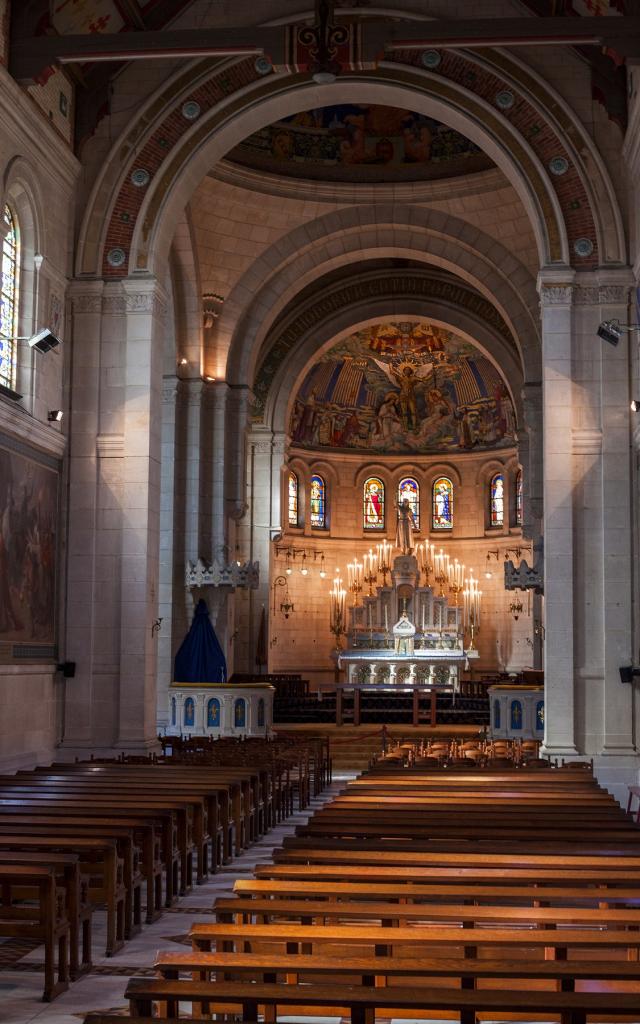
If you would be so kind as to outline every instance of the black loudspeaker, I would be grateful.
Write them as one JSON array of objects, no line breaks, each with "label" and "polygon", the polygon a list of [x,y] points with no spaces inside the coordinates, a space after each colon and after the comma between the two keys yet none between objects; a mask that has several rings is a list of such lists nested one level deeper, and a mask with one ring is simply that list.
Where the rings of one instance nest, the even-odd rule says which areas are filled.
[{"label": "black loudspeaker", "polygon": [[640,669],[635,669],[631,666],[623,666],[619,668],[620,679],[622,683],[632,683],[633,677],[640,675]]},{"label": "black loudspeaker", "polygon": [[57,671],[62,672],[64,678],[74,678],[76,669],[76,663],[72,661],[66,661],[57,665]]}]

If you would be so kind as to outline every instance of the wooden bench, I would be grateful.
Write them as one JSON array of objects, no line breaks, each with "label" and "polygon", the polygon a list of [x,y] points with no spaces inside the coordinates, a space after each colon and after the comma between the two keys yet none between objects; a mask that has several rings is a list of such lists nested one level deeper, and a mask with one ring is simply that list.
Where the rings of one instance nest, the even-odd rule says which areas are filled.
[{"label": "wooden bench", "polygon": [[[45,951],[43,1000],[50,1001],[69,987],[69,936],[70,930],[65,899],[65,890],[57,884],[58,872],[54,866],[0,864],[0,936],[5,937],[22,937],[36,939],[44,943]],[[31,905],[14,905],[14,891],[33,890],[34,898]],[[56,953],[58,978],[56,982]]]},{"label": "wooden bench", "polygon": [[[69,923],[69,967],[71,980],[75,980],[80,976],[90,970],[92,965],[92,906],[89,900],[89,876],[80,872],[80,864],[78,855],[74,853],[60,853],[47,848],[38,851],[30,850],[14,850],[10,851],[0,848],[0,865],[16,865],[53,867],[56,872],[57,886],[64,888],[66,912]],[[14,897],[18,899],[21,895],[20,887],[14,887]]]},{"label": "wooden bench", "polygon": [[640,906],[640,892],[637,887],[578,886],[559,883],[555,886],[548,882],[542,887],[534,884],[526,886],[498,880],[493,884],[456,883],[420,885],[409,882],[401,884],[346,881],[319,881],[306,879],[267,880],[257,879],[238,879],[234,884],[234,892],[239,896],[259,899],[360,900],[365,901],[378,899],[402,904],[429,903],[454,899],[475,904],[492,903],[532,905],[569,905],[595,904]]},{"label": "wooden bench", "polygon": [[[124,996],[130,1000],[131,1015],[152,1018],[154,1003],[166,1004],[168,1014],[178,1017],[181,1002],[188,1001],[212,1008],[231,1003],[241,1007],[243,1021],[256,1021],[260,1005],[272,1011],[267,1019],[274,1020],[278,1006],[301,1007],[301,1013],[311,1006],[319,1011],[338,1008],[338,1015],[348,1015],[352,1024],[372,1024],[376,1010],[386,1011],[384,1017],[393,1016],[392,1009],[410,1010],[420,1014],[437,1011],[458,1012],[460,1024],[475,1024],[477,1013],[504,1012],[514,1009],[514,995],[507,991],[407,987],[399,988],[364,986],[306,985],[302,987],[273,984],[248,985],[229,982],[214,983],[131,978]],[[636,993],[548,992],[532,990],[517,992],[518,1006],[536,1014],[560,1014],[562,1024],[586,1024],[588,1013],[608,1014],[618,1019],[637,1019],[638,997]]]}]

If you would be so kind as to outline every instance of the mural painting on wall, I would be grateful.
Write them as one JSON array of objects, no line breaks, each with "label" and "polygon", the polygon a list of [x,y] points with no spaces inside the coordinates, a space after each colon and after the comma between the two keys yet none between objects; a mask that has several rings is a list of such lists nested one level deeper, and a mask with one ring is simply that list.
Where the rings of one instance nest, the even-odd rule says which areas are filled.
[{"label": "mural painting on wall", "polygon": [[58,471],[31,458],[3,446],[0,441],[0,640],[41,644],[55,644],[56,572],[57,521],[58,511]]},{"label": "mural painting on wall", "polygon": [[359,331],[330,348],[309,371],[294,401],[289,428],[293,444],[306,449],[328,448],[393,453],[430,453],[493,449],[511,446],[516,440],[515,413],[504,382],[495,366],[473,346],[445,329],[427,324],[411,322],[377,324]]},{"label": "mural painting on wall", "polygon": [[339,181],[364,180],[368,181],[389,180],[389,174],[399,180],[424,180],[485,170],[493,166],[492,162],[475,144],[455,130],[430,117],[405,109],[376,105],[342,104],[299,112],[261,129],[246,139],[230,153],[228,159],[234,162],[281,175]]}]

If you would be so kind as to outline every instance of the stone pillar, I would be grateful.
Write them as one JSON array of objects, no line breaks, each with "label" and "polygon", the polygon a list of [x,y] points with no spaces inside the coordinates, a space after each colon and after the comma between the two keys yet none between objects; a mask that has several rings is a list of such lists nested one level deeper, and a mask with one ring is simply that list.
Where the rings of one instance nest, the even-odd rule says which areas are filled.
[{"label": "stone pillar", "polygon": [[210,382],[207,386],[207,396],[211,411],[212,447],[211,510],[211,557],[226,561],[229,555],[227,544],[227,531],[225,501],[225,453],[227,430],[226,416],[229,387],[225,382]]},{"label": "stone pillar", "polygon": [[165,729],[170,723],[168,690],[173,674],[173,647],[174,575],[176,568],[174,540],[175,534],[175,478],[176,456],[176,408],[178,392],[182,385],[176,376],[164,376],[162,387],[162,430],[161,453],[160,544],[159,588],[158,614],[163,620],[161,630],[157,637],[158,650],[157,693],[157,725]]},{"label": "stone pillar", "polygon": [[202,405],[205,383],[198,378],[182,380],[181,384],[185,409],[185,505],[184,540],[187,559],[194,563],[202,553],[201,546],[200,504],[202,499],[201,468],[203,439],[202,434]]},{"label": "stone pillar", "polygon": [[[629,334],[623,333],[616,348],[597,338],[597,326],[604,319],[617,319],[623,324],[628,322],[627,304],[632,280],[629,271],[598,271],[587,286],[576,289],[577,321],[581,350],[576,372],[580,374],[583,394],[592,396],[593,410],[576,440],[583,446],[590,446],[593,460],[593,486],[585,505],[585,551],[596,548],[598,563],[595,582],[601,583],[600,598],[595,600],[599,621],[595,622],[595,615],[586,615],[585,648],[590,653],[584,664],[585,748],[587,752],[618,758],[635,754],[633,735],[633,688],[620,683],[619,667],[632,662],[632,556],[630,424],[629,357]],[[622,762],[609,762],[604,770],[617,772]]]},{"label": "stone pillar", "polygon": [[545,572],[545,600],[548,626],[545,649],[546,703],[544,753],[554,755],[575,755],[574,624],[573,562],[575,540],[573,510],[573,422],[572,307],[574,270],[541,270],[538,281],[541,305],[543,364],[544,450],[544,513],[545,567],[553,566],[552,572]]},{"label": "stone pillar", "polygon": [[522,395],[524,414],[524,430],[519,433],[518,442],[520,458],[523,469],[523,536],[536,542],[541,532],[543,509],[543,457],[542,386],[537,383],[529,383],[523,388]]},{"label": "stone pillar", "polygon": [[122,525],[122,553],[120,697],[118,746],[127,749],[144,749],[156,743],[156,679],[157,641],[150,632],[158,610],[161,403],[163,336],[166,301],[163,291],[154,278],[138,280],[130,279],[123,281],[126,316],[126,333],[124,379],[124,435]]},{"label": "stone pillar", "polygon": [[[98,613],[96,569],[96,538],[102,516],[99,509],[97,440],[99,433],[102,315],[104,281],[72,282],[70,293],[73,319],[70,387],[73,394],[69,424],[69,483],[66,634],[64,649],[67,658],[76,662],[76,675],[68,692],[65,716],[63,745],[81,752],[95,745],[93,704],[94,690],[94,671],[102,658],[96,647],[96,630],[103,628],[111,629],[116,611],[109,600],[103,602],[102,624]],[[114,643],[112,675],[106,688],[113,704],[116,700],[115,683],[118,667]],[[117,531],[119,527],[119,515],[115,507],[109,517]],[[114,736],[112,732],[103,739],[108,745]]]}]

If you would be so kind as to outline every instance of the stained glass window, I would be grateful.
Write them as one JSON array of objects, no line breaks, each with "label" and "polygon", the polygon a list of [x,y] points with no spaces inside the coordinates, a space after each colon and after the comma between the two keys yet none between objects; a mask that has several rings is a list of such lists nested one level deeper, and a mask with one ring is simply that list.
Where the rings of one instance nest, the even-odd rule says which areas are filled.
[{"label": "stained glass window", "polygon": [[298,527],[298,479],[295,473],[290,472],[288,476],[288,525]]},{"label": "stained glass window", "polygon": [[310,496],[310,520],[312,528],[323,529],[326,527],[326,487],[324,479],[319,475],[313,475],[311,479]]},{"label": "stained glass window", "polygon": [[416,530],[420,530],[420,511],[419,486],[416,480],[412,478],[405,478],[400,481],[398,488],[398,505],[401,506],[404,500],[408,500],[413,516]]},{"label": "stained glass window", "polygon": [[15,381],[15,343],[14,339],[18,333],[18,326],[17,322],[20,256],[19,235],[17,222],[9,206],[5,205],[3,212],[3,226],[6,233],[2,243],[0,306],[0,384],[13,389]]},{"label": "stained glass window", "polygon": [[492,477],[490,488],[490,525],[493,527],[502,527],[504,524],[504,478],[502,474],[498,473]]},{"label": "stained glass window", "polygon": [[522,526],[523,522],[523,478],[522,469],[517,472],[516,483],[515,519],[516,525]]},{"label": "stained glass window", "polygon": [[365,481],[363,491],[363,521],[365,529],[384,529],[384,503],[385,495],[383,482],[378,477],[370,477]]},{"label": "stained glass window", "polygon": [[434,481],[432,492],[432,528],[435,530],[447,530],[453,528],[453,485],[450,479],[446,477],[440,477]]}]

